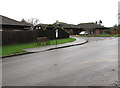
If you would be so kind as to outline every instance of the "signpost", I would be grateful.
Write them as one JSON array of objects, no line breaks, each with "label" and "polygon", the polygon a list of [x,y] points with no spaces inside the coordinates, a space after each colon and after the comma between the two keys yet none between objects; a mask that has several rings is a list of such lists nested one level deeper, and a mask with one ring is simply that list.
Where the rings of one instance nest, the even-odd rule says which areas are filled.
[{"label": "signpost", "polygon": [[56,24],[56,31],[55,29],[56,35],[56,46],[57,48],[57,44],[58,34],[58,30],[57,26],[59,26],[59,21],[57,19]]},{"label": "signpost", "polygon": [[56,31],[56,48],[57,46],[57,42],[58,34],[58,30],[57,27],[55,33]]}]

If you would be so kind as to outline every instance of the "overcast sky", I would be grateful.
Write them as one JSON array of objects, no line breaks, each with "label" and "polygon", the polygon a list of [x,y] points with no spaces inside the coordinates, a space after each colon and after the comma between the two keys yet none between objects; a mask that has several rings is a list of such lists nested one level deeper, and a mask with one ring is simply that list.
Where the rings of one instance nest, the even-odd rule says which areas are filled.
[{"label": "overcast sky", "polygon": [[1,0],[0,3],[0,14],[11,18],[19,21],[23,18],[27,19],[32,18],[38,18],[41,24],[42,23],[46,23],[50,24],[56,22],[54,21],[59,20],[60,22],[64,22],[72,24],[76,24],[89,22],[93,22],[101,20],[103,21],[103,25],[107,26],[108,27],[112,26],[116,24],[118,24],[118,4],[119,0]]}]

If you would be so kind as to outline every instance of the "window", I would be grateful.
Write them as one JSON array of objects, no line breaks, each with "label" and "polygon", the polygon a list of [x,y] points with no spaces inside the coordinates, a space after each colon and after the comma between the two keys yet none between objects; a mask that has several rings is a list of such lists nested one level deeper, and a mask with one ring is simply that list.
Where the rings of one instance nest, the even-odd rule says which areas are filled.
[{"label": "window", "polygon": [[35,28],[38,29],[38,27]]},{"label": "window", "polygon": [[38,28],[41,29],[41,27]]}]

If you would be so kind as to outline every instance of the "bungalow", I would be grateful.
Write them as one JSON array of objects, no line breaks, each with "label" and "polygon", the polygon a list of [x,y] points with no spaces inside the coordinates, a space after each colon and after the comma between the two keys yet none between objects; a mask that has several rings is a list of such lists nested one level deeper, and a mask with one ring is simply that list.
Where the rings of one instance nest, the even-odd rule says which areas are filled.
[{"label": "bungalow", "polygon": [[26,24],[24,24],[20,22],[7,17],[0,15],[0,17],[2,20],[0,23],[0,28],[1,26],[0,30],[2,31],[9,30],[29,30],[31,26]]},{"label": "bungalow", "polygon": [[[67,31],[67,33],[72,35],[77,34],[77,33],[79,30],[79,26],[71,24],[69,24],[62,22],[57,22],[58,26],[62,28],[66,33]],[[54,24],[55,24],[55,23],[54,22]]]},{"label": "bungalow", "polygon": [[[90,23],[82,23],[77,25],[64,23],[65,22],[59,22],[58,25],[59,23],[59,27],[60,27],[69,34],[72,35],[76,35],[77,33],[77,36],[80,32],[84,31],[88,33],[89,34],[101,34],[104,29],[109,29],[105,27],[98,24],[92,22]],[[33,28],[36,29],[40,29],[45,30],[47,26],[47,24],[38,24],[38,25]]]},{"label": "bungalow", "polygon": [[78,34],[83,31],[87,32],[89,34],[101,34],[104,29],[108,29],[107,28],[98,24],[96,24],[92,22],[93,23],[83,23],[76,25],[69,24],[67,25],[62,26],[64,29],[66,31],[70,34],[76,34],[74,35]]},{"label": "bungalow", "polygon": [[34,29],[35,30],[40,30],[38,29],[45,30],[48,24],[39,24],[35,26]]},{"label": "bungalow", "polygon": [[61,27],[68,33],[72,35],[80,34],[78,33],[81,32],[81,30],[78,25],[68,24],[66,25],[62,25]]},{"label": "bungalow", "polygon": [[90,34],[101,34],[104,29],[109,29],[105,27],[100,25],[101,24],[97,24],[92,22],[93,23],[84,23],[78,24],[78,25],[82,32],[83,31],[84,31]]}]

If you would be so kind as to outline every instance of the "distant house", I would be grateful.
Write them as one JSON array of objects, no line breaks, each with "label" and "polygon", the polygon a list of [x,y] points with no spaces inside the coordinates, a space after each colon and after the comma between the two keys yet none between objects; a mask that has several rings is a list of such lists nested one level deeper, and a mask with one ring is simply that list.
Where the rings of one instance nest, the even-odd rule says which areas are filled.
[{"label": "distant house", "polygon": [[[104,29],[109,29],[105,27],[100,25],[101,24],[92,23],[94,22],[88,23],[82,23],[77,25],[64,23],[65,22],[59,22],[58,25],[59,23],[59,27],[60,27],[64,30],[71,35],[76,35],[77,33],[77,36],[80,32],[84,31],[88,33],[89,34],[101,34]],[[48,24],[38,24],[38,25],[33,28],[37,30],[40,29],[45,30]]]},{"label": "distant house", "polygon": [[35,30],[41,30],[39,29],[44,30],[45,30],[48,24],[39,24],[35,26],[34,29]]},{"label": "distant house", "polygon": [[2,19],[2,21],[0,21],[0,26],[1,26],[0,30],[4,31],[5,30],[29,30],[31,26],[31,25],[24,24],[20,22],[7,17],[0,15],[0,19]]},{"label": "distant house", "polygon": [[78,25],[69,24],[63,25],[61,23],[61,27],[68,33],[72,35],[79,34],[80,31],[81,33],[81,30]]},{"label": "distant house", "polygon": [[105,27],[100,25],[101,24],[97,24],[92,22],[93,23],[84,23],[78,24],[78,25],[81,30],[81,31],[85,31],[90,34],[101,34],[104,29],[109,29]]},{"label": "distant house", "polygon": [[101,34],[104,29],[108,29],[107,28],[98,24],[94,23],[80,23],[82,24],[74,25],[70,24],[66,25],[63,26],[64,30],[65,30],[70,34],[78,34],[83,31],[87,32],[89,34]]},{"label": "distant house", "polygon": [[63,28],[66,32],[72,35],[76,35],[77,33],[77,36],[80,32],[84,31],[88,33],[89,34],[98,34],[102,33],[103,30],[107,28],[105,27],[100,25],[92,22],[90,23],[82,23],[77,25],[64,23],[65,22],[59,22],[59,26]]},{"label": "distant house", "polygon": [[[72,35],[77,34],[78,30],[79,30],[79,26],[71,24],[69,24],[62,22],[57,22],[57,26],[61,27],[66,33],[67,31],[67,33]],[[55,22],[54,24],[56,24]]]}]

